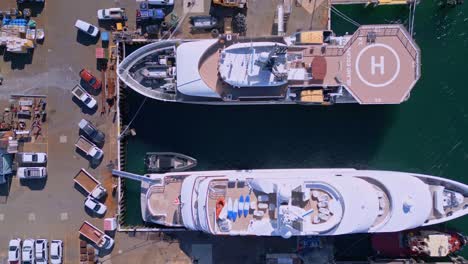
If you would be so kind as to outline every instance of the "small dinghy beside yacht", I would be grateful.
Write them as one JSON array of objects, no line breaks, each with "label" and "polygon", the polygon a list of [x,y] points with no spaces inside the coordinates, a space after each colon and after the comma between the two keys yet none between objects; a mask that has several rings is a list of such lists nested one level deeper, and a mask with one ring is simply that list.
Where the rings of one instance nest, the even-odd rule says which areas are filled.
[{"label": "small dinghy beside yacht", "polygon": [[150,173],[178,172],[188,170],[196,166],[197,164],[197,160],[191,157],[179,153],[167,152],[146,152],[145,163],[146,171]]}]

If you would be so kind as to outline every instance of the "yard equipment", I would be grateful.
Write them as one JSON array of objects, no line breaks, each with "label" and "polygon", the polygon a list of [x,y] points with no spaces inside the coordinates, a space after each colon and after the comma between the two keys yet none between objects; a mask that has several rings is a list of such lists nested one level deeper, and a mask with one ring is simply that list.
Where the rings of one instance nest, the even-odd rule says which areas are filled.
[{"label": "yard equipment", "polygon": [[246,8],[247,6],[247,0],[213,0],[213,4],[214,4],[226,7],[235,8]]},{"label": "yard equipment", "polygon": [[211,30],[219,27],[218,19],[216,17],[210,16],[192,16],[188,19],[190,19],[191,29],[192,31],[203,30]]}]

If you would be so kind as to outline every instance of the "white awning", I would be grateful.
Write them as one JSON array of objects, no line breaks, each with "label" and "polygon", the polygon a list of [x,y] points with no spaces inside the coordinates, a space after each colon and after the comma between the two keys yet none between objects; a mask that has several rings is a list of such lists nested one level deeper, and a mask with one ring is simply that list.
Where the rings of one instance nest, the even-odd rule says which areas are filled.
[{"label": "white awning", "polygon": [[[216,98],[220,98],[220,95],[208,86],[202,79],[199,72],[199,63],[202,56],[207,49],[212,45],[217,42],[217,39],[212,39],[208,40],[203,40],[184,43],[177,47],[177,90],[181,93],[190,96],[194,96]],[[212,73],[216,75],[216,72]]]}]

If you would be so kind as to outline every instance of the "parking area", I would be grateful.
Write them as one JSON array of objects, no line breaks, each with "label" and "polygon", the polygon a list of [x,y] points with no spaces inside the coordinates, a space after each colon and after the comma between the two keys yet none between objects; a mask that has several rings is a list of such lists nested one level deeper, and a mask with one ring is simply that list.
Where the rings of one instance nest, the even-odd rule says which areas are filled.
[{"label": "parking area", "polygon": [[[110,175],[109,165],[117,150],[115,136],[115,112],[109,108],[101,114],[102,102],[99,94],[94,96],[100,106],[94,111],[86,111],[84,107],[72,100],[71,90],[80,80],[78,73],[83,67],[88,69],[100,79],[95,56],[95,45],[82,39],[73,26],[78,18],[97,25],[96,11],[101,8],[118,6],[126,8],[130,14],[127,24],[131,29],[135,24],[134,10],[138,4],[133,0],[128,0],[116,2],[111,0],[101,1],[83,0],[81,1],[47,1],[44,8],[32,6],[35,22],[45,29],[45,41],[36,47],[34,51],[26,56],[8,54],[3,50],[0,54],[0,71],[4,78],[0,91],[0,104],[3,109],[10,106],[10,94],[37,94],[47,96],[47,121],[42,126],[41,136],[35,137],[19,151],[44,151],[48,153],[48,176],[42,188],[33,188],[22,184],[17,177],[11,177],[1,194],[0,205],[0,263],[6,263],[9,239],[18,237],[24,240],[28,238],[61,239],[64,243],[64,263],[79,263],[80,251],[78,230],[85,219],[103,229],[103,220],[87,214],[84,209],[84,195],[74,187],[73,177],[83,167],[95,176],[112,193],[112,179]],[[130,256],[137,263],[150,263],[143,260],[163,254],[165,260],[178,259],[187,264],[190,260],[179,248],[177,243],[168,244],[159,240],[137,237],[130,237],[126,234],[117,234],[116,243],[112,254],[104,258],[105,263],[127,263]],[[83,118],[88,119],[106,134],[106,142],[103,147],[104,157],[100,164],[91,166],[90,162],[77,151],[74,144],[79,135],[78,122]],[[0,1],[0,10],[8,10],[17,5],[15,0]],[[110,194],[106,200],[109,212],[116,212],[112,202],[113,198]],[[154,247],[157,242],[161,251],[155,252]],[[32,124],[29,120],[25,126],[31,128]]]}]

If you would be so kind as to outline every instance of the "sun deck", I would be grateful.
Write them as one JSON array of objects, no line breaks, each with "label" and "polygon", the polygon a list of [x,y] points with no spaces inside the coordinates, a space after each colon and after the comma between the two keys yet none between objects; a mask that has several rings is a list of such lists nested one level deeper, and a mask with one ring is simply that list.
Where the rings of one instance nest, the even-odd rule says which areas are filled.
[{"label": "sun deck", "polygon": [[[280,218],[289,213],[298,217],[292,224],[295,229],[301,232],[321,232],[329,229],[338,223],[341,219],[342,210],[335,199],[333,195],[324,190],[319,187],[321,185],[309,184],[298,187],[290,192],[290,201],[278,201],[278,193],[266,193],[255,189],[250,186],[252,179],[248,179],[240,181],[230,181],[226,179],[218,179],[210,181],[207,206],[207,213],[211,232],[221,234],[231,234],[235,233],[242,234],[251,234],[255,233],[255,225],[260,224],[269,225],[272,230],[278,228]],[[227,207],[230,226],[229,230],[223,230],[220,226],[224,220],[220,208],[218,208],[220,203]],[[240,203],[241,200],[245,201],[248,196],[249,202],[246,204]],[[229,216],[231,209],[236,217]]]},{"label": "sun deck", "polygon": [[[238,231],[236,232],[246,231],[251,221],[256,220],[265,220],[267,221],[276,220],[276,216],[274,211],[266,209],[262,209],[263,214],[254,214],[254,209],[252,208],[258,207],[259,202],[258,198],[259,192],[252,192],[245,182],[230,182],[227,180],[215,180],[210,183],[210,190],[209,194],[208,207],[207,207],[209,219],[215,219],[216,211],[216,204],[219,198],[224,199],[226,206],[230,198],[233,204],[237,198],[237,201],[241,196],[245,197],[248,195],[250,199],[249,207],[247,216],[243,216],[243,209],[241,215],[238,214],[238,208],[234,210],[237,215],[236,220],[232,222],[232,227],[231,231]],[[209,221],[212,232],[223,233],[217,225],[213,225],[213,222]],[[274,202],[273,197],[263,194],[267,196],[268,200],[263,202],[268,206],[268,202],[273,203]]]},{"label": "sun deck", "polygon": [[180,212],[180,193],[183,179],[187,176],[183,175],[172,175],[170,176],[165,176],[160,184],[151,185],[148,189],[146,194],[147,204],[147,208],[151,216],[151,221],[157,223],[169,226],[182,226],[183,224]]},{"label": "sun deck", "polygon": [[[401,25],[376,25],[374,26],[361,26],[352,36],[334,37],[330,43],[324,43],[305,45],[291,45],[287,47],[287,64],[288,82],[284,85],[266,85],[272,81],[256,82],[250,85],[243,85],[250,79],[248,65],[255,65],[250,57],[255,55],[257,59],[263,57],[249,50],[249,43],[241,43],[239,39],[233,38],[229,40],[221,39],[206,49],[200,59],[198,69],[201,78],[206,85],[218,94],[226,101],[256,99],[272,99],[295,100],[287,97],[288,88],[299,90],[316,89],[325,90],[334,87],[344,87],[348,93],[352,95],[356,101],[362,104],[396,104],[405,101],[420,75],[420,65],[419,50],[409,34]],[[250,49],[258,49],[260,55],[266,43],[277,41],[279,48],[283,45],[283,41],[271,38],[270,42],[260,42],[258,47],[251,45]],[[237,47],[231,51],[232,44]],[[245,52],[239,55],[240,50]],[[261,74],[255,78],[261,78]]]},{"label": "sun deck", "polygon": [[[248,48],[248,44],[245,39],[239,39],[235,36],[231,36],[229,40],[225,39],[221,39],[207,48],[200,60],[198,68],[200,76],[204,83],[211,89],[221,96],[221,98],[226,101],[274,99],[283,99],[286,97],[287,89],[287,82],[278,82],[274,85],[270,85],[267,80],[248,87],[238,87],[230,84],[222,79],[219,71],[220,69],[220,55],[225,48],[237,43],[242,43]],[[268,41],[275,41],[281,45],[283,45],[283,39],[275,37],[269,38],[259,38],[259,40]],[[242,73],[244,73],[244,80],[247,73],[246,68],[243,68]],[[269,74],[268,80],[271,76]]]}]

